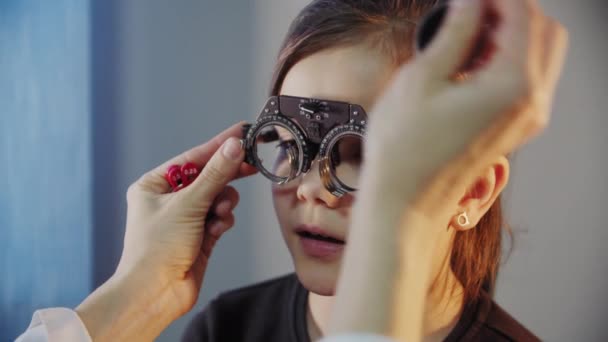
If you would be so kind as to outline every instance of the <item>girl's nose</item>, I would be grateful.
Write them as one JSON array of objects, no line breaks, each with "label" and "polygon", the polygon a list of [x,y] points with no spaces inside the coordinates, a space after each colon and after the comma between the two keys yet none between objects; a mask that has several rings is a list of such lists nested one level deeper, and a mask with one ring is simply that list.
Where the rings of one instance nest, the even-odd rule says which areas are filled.
[{"label": "girl's nose", "polygon": [[324,186],[320,177],[319,170],[319,164],[316,159],[311,166],[311,168],[307,174],[301,176],[301,179],[298,185],[297,192],[297,198],[301,201],[308,201],[317,204],[322,204],[333,209],[339,207],[341,198],[332,195]]}]

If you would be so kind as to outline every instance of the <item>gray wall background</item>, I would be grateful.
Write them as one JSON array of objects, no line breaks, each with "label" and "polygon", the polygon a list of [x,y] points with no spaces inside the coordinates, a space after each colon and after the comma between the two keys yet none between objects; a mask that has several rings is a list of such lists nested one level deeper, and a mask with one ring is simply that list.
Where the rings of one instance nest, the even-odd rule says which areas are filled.
[{"label": "gray wall background", "polygon": [[[130,183],[134,181],[143,173],[180,152],[207,140],[228,126],[250,115],[252,75],[251,55],[253,46],[251,36],[253,3],[242,1],[130,1],[110,0],[93,2],[92,19],[93,66],[94,166],[94,213],[95,217],[94,254],[94,284],[99,285],[112,274],[120,256],[126,211],[125,191]],[[197,311],[211,298],[221,291],[259,279],[252,264],[255,232],[249,223],[252,212],[247,198],[252,183],[239,182],[236,187],[243,192],[242,203],[236,211],[239,223],[234,232],[227,234],[214,251],[214,260],[210,265]],[[177,341],[191,315],[190,314],[169,328],[158,341]]]},{"label": "gray wall background", "polygon": [[[92,129],[93,141],[93,284],[98,285],[110,276],[119,258],[124,230],[126,187],[144,172],[179,152],[208,139],[235,121],[254,118],[265,99],[273,61],[289,22],[308,1],[260,0],[245,1],[161,0],[135,1],[91,1]],[[559,89],[552,123],[545,134],[516,155],[511,183],[505,195],[510,222],[517,229],[515,250],[504,267],[499,282],[497,301],[543,339],[553,341],[608,341],[604,314],[608,305],[607,287],[608,251],[604,246],[608,239],[608,184],[605,179],[608,162],[608,120],[604,108],[608,107],[608,77],[604,61],[608,48],[605,36],[605,6],[602,1],[540,0],[545,9],[568,27],[571,35],[571,48],[564,77]],[[202,294],[195,310],[173,324],[158,340],[177,341],[190,318],[219,292],[291,271],[291,262],[274,218],[267,181],[258,177],[236,183],[243,199],[237,211],[237,225],[217,246],[207,274]]]},{"label": "gray wall background", "polygon": [[608,73],[605,64],[608,45],[605,35],[607,26],[603,17],[607,12],[605,2],[583,1],[579,2],[547,0],[541,2],[548,12],[566,25],[570,32],[571,46],[566,67],[555,104],[553,120],[545,135],[516,155],[513,178],[508,191],[507,206],[511,223],[520,230],[512,257],[507,261],[500,279],[496,300],[543,338],[552,341],[608,341],[605,316],[608,299],[605,291],[608,285],[608,254],[605,245],[608,240],[608,184],[606,178],[608,163],[608,117],[606,112],[608,89]]}]

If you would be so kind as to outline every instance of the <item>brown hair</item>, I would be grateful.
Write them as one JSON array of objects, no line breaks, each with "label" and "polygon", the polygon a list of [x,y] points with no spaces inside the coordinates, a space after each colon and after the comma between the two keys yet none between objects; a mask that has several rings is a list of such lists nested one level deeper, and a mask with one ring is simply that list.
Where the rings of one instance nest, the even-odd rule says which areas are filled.
[{"label": "brown hair", "polygon": [[[357,44],[363,42],[379,48],[390,56],[396,66],[406,62],[412,55],[412,45],[417,21],[441,0],[314,0],[300,12],[291,25],[281,48],[270,89],[270,95],[278,95],[287,72],[298,62],[308,56],[326,49]],[[450,258],[450,266],[464,288],[464,301],[468,302],[477,300],[484,290],[492,295],[501,257],[501,236],[503,221],[500,196],[475,228],[456,234]]]}]

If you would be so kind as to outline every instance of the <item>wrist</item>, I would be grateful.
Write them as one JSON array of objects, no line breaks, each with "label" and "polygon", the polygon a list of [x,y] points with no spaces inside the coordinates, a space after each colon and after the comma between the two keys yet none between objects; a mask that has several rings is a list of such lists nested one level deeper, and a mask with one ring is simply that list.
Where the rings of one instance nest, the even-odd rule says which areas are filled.
[{"label": "wrist", "polygon": [[[407,326],[413,337],[419,335],[422,323],[419,313],[423,312],[431,277],[433,254],[438,237],[441,232],[437,227],[437,220],[411,207],[411,201],[405,196],[398,201],[392,195],[374,187],[368,187],[359,197],[358,208],[353,210],[353,222],[350,228],[348,245],[343,262],[338,301],[348,301],[350,309],[333,317],[333,332],[342,332],[354,329],[361,331],[383,334],[395,333],[395,312],[405,303],[412,312],[399,312],[397,316],[408,320]],[[367,315],[359,315],[364,310]]]},{"label": "wrist", "polygon": [[75,310],[83,322],[89,334],[94,341],[137,340],[154,340],[171,322],[179,317],[171,307],[170,286],[158,286],[144,275],[135,273],[126,273],[124,274],[115,274],[84,300]]}]

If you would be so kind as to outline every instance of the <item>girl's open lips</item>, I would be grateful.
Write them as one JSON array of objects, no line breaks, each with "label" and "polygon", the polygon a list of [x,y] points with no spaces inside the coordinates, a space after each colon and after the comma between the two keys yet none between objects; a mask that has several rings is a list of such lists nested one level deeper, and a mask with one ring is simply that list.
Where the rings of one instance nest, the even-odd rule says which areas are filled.
[{"label": "girl's open lips", "polygon": [[341,244],[345,244],[345,239],[339,234],[331,232],[329,229],[326,229],[319,226],[303,224],[298,226],[294,230],[295,233],[300,236],[319,240]]},{"label": "girl's open lips", "polygon": [[326,259],[332,259],[340,255],[345,245],[345,241],[335,234],[330,233],[323,229],[317,226],[301,225],[295,229],[295,232],[299,237],[300,244],[305,254],[313,258]]}]

